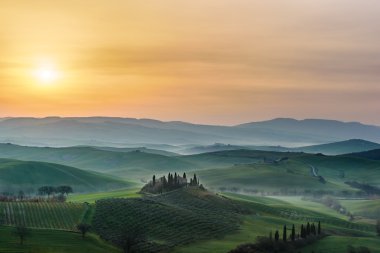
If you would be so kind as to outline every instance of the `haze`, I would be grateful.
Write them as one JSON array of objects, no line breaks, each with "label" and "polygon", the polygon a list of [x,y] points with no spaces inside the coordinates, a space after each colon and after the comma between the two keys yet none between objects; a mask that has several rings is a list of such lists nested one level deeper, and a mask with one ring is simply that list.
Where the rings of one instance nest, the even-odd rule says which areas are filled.
[{"label": "haze", "polygon": [[[279,117],[310,118],[326,118],[380,124],[380,119],[376,116],[380,110],[380,77],[379,73],[380,65],[380,3],[374,0],[362,1],[349,0],[321,1],[290,0],[286,1],[201,0],[191,1],[178,0],[158,1],[115,1],[14,1],[1,0],[0,8],[0,116],[91,116],[95,115],[139,117],[218,124],[230,124]],[[42,80],[34,76],[32,72],[40,69]],[[60,78],[50,78],[53,73],[58,73]]]}]

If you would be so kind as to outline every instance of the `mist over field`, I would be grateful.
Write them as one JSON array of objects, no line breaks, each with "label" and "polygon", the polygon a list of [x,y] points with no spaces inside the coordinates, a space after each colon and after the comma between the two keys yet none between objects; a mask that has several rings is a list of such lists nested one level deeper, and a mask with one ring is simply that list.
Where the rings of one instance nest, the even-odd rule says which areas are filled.
[{"label": "mist over field", "polygon": [[75,118],[50,117],[48,118],[5,118],[0,121],[0,141],[23,145],[44,146],[63,146],[86,145],[126,147],[130,146],[134,147],[141,146],[155,147],[154,145],[161,144],[158,149],[170,150],[170,146],[166,147],[164,145],[208,145],[219,143],[236,145],[277,146],[295,147],[355,139],[361,139],[380,143],[380,127],[353,122],[344,122],[329,120],[310,119],[306,120],[298,120],[287,118],[281,118],[267,121],[247,123],[233,126],[209,125],[202,125],[183,122],[166,122],[150,119],[99,117]]}]

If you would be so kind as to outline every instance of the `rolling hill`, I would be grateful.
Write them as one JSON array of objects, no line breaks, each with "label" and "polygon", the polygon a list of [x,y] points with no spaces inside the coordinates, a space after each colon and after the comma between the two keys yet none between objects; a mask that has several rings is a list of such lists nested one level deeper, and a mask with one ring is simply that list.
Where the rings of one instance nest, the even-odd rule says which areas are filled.
[{"label": "rolling hill", "polygon": [[322,153],[328,155],[338,155],[351,153],[362,152],[380,148],[380,144],[364,140],[358,139],[350,139],[350,140],[328,143],[324,144],[296,147],[270,146],[263,146],[247,145],[243,146],[233,145],[228,144],[216,143],[212,145],[194,146],[177,151],[182,154],[196,154],[223,151],[244,149],[255,150],[267,151],[284,152],[294,152],[317,153]]},{"label": "rolling hill", "polygon": [[349,139],[351,140],[330,143],[318,145],[307,146],[293,149],[295,151],[300,151],[308,153],[321,153],[329,155],[338,155],[343,154],[360,152],[372,150],[376,149],[380,149],[380,144],[368,141],[357,139]]},{"label": "rolling hill", "polygon": [[17,192],[18,190],[22,190],[26,192],[35,192],[40,187],[46,185],[56,186],[63,185],[69,185],[73,188],[74,192],[96,191],[126,187],[132,186],[130,183],[101,174],[85,171],[72,167],[56,164],[40,162],[34,162],[4,159],[0,159],[0,185],[2,191],[10,191]]},{"label": "rolling hill", "polygon": [[367,159],[374,160],[380,160],[380,149],[375,149],[373,150],[362,152],[347,154],[345,156],[355,157]]},{"label": "rolling hill", "polygon": [[219,238],[227,234],[238,230],[239,220],[238,214],[244,212],[246,209],[234,202],[209,192],[191,188],[185,188],[160,195],[150,196],[145,196],[141,198],[125,199],[106,199],[97,201],[95,215],[93,221],[93,225],[96,232],[104,239],[112,242],[120,246],[120,238],[123,237],[123,229],[129,231],[142,231],[145,235],[146,240],[138,244],[136,248],[137,252],[168,252],[170,248],[180,245],[188,244],[195,241],[208,239]]},{"label": "rolling hill", "polygon": [[233,145],[279,145],[292,147],[318,144],[337,141],[341,141],[354,138],[380,142],[380,127],[353,122],[342,122],[338,121],[313,119],[299,120],[283,118],[260,122],[254,122],[233,126],[201,125],[175,121],[169,122],[147,119],[119,118],[105,117],[71,118],[49,117],[47,118],[6,118],[0,121],[0,142],[9,142],[24,145],[49,146],[72,146],[79,145],[123,147],[130,145],[139,145],[147,147],[158,144],[175,145],[193,144],[200,145],[208,145],[212,143],[229,143]]},{"label": "rolling hill", "polygon": [[142,175],[150,175],[155,171],[167,171],[171,169],[179,169],[196,168],[196,165],[180,159],[179,157],[167,156],[159,154],[147,153],[143,151],[133,149],[134,151],[127,152],[125,151],[119,152],[90,147],[75,147],[59,148],[37,147],[30,147],[7,144],[0,144],[0,158],[9,158],[14,159],[38,161],[56,163],[76,167],[82,169],[95,171],[137,178]]},{"label": "rolling hill", "polygon": [[[277,193],[313,191],[329,191],[337,193],[344,191],[356,192],[357,190],[348,186],[345,182],[350,181],[364,182],[376,186],[380,186],[380,162],[360,158],[344,156],[328,156],[316,154],[310,154],[290,152],[274,152],[247,150],[231,150],[187,156],[183,157],[186,161],[203,163],[208,169],[195,171],[199,174],[202,183],[212,188],[217,189],[278,192]],[[322,182],[319,176],[323,176]]]}]

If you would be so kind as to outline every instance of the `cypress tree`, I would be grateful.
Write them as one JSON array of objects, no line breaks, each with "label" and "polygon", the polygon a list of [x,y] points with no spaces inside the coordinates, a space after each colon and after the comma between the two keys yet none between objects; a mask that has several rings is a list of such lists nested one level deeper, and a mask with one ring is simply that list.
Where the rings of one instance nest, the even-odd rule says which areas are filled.
[{"label": "cypress tree", "polygon": [[157,176],[153,175],[153,181],[152,179],[153,185],[154,187],[156,182],[156,177]]},{"label": "cypress tree", "polygon": [[310,224],[308,221],[306,228],[306,236],[310,235],[310,231],[311,233],[310,228]]},{"label": "cypress tree", "polygon": [[195,187],[198,183],[196,174],[194,172],[193,183]]},{"label": "cypress tree", "polygon": [[291,240],[294,241],[295,241],[295,235],[296,237],[295,232],[295,226],[293,223],[291,235]]},{"label": "cypress tree", "polygon": [[301,224],[301,238],[305,238],[306,237],[305,234],[305,229],[303,224]]},{"label": "cypress tree", "polygon": [[174,178],[174,185],[177,185],[178,183],[177,173],[175,173]]},{"label": "cypress tree", "polygon": [[279,234],[278,230],[276,230],[275,235],[275,241],[278,242],[279,238]]},{"label": "cypress tree", "polygon": [[318,235],[322,234],[321,233],[321,224],[319,220],[318,225]]},{"label": "cypress tree", "polygon": [[283,241],[286,242],[287,240],[287,232],[286,225],[284,225],[283,230]]}]

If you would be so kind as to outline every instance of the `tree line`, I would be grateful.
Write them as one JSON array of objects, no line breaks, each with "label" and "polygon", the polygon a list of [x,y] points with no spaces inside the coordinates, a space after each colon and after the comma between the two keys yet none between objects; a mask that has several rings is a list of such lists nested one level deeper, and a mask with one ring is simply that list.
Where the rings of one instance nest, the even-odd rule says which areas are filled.
[{"label": "tree line", "polygon": [[71,186],[65,185],[63,185],[61,186],[56,187],[52,186],[43,186],[38,188],[38,194],[42,196],[48,196],[48,198],[53,194],[59,194],[68,196],[68,194],[73,192],[73,190]]},{"label": "tree line", "polygon": [[[302,224],[301,224],[299,232],[296,235],[296,231],[295,226],[293,223],[289,237],[287,235],[287,230],[288,230],[286,225],[283,226],[282,239],[283,242],[287,242],[289,240],[294,242],[295,240],[300,239],[305,239],[309,236],[318,236],[322,234],[321,227],[321,223],[320,220],[317,224],[317,226],[313,223],[310,224],[309,221],[306,225]],[[276,230],[274,234],[274,241],[278,242],[280,239],[280,234],[278,230]],[[272,230],[269,235],[269,240],[273,242]]]},{"label": "tree line", "polygon": [[190,176],[189,183],[186,173],[185,174],[184,172],[182,176],[179,173],[175,172],[174,174],[169,172],[167,176],[165,175],[157,179],[156,175],[152,175],[152,180],[143,187],[141,191],[143,192],[156,193],[161,193],[170,191],[189,186],[195,187],[200,186],[200,182],[199,179],[195,173],[191,178]]},{"label": "tree line", "polygon": [[307,224],[301,224],[298,233],[294,224],[292,225],[291,229],[284,225],[282,231],[282,235],[278,229],[274,233],[271,231],[268,236],[264,236],[258,237],[257,242],[253,244],[251,243],[244,244],[239,246],[235,249],[228,253],[240,253],[263,252],[269,253],[282,252],[296,252],[296,250],[314,242],[324,236],[321,226],[320,221],[316,224],[307,222]]}]

